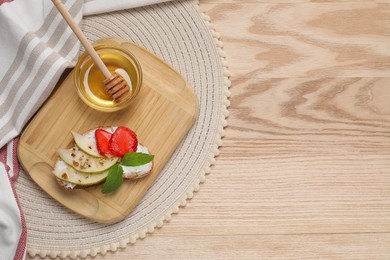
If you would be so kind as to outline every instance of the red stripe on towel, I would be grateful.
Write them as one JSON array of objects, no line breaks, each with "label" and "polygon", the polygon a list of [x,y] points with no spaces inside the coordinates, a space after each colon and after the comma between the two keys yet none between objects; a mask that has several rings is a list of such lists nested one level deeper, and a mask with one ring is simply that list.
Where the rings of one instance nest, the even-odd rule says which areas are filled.
[{"label": "red stripe on towel", "polygon": [[17,148],[19,140],[19,137],[17,137],[4,146],[0,149],[0,162],[4,164],[6,168],[7,173],[10,177],[12,182],[14,182],[18,176],[19,172],[19,163],[17,157]]},{"label": "red stripe on towel", "polygon": [[14,0],[0,0],[0,5],[2,5],[2,4],[7,2],[11,2]]},{"label": "red stripe on towel", "polygon": [[14,198],[18,206],[19,211],[20,215],[20,219],[22,224],[22,232],[20,237],[19,240],[16,252],[14,258],[14,260],[21,260],[25,259],[26,255],[26,251],[27,231],[26,224],[23,212],[20,205],[18,198],[16,194],[16,191],[13,184],[13,180],[12,182],[10,177],[9,179],[11,188],[12,188]]},{"label": "red stripe on towel", "polygon": [[[14,198],[18,206],[22,227],[22,231],[14,258],[14,260],[21,260],[26,258],[27,247],[27,230],[26,225],[25,218],[18,199],[14,185],[14,183],[19,173],[19,165],[17,157],[17,149],[19,138],[15,138],[15,139],[11,141],[0,149],[0,163],[4,164],[6,169],[11,188],[12,188]],[[8,162],[12,165],[8,165],[7,163]]]},{"label": "red stripe on towel", "polygon": [[10,168],[7,164],[7,145],[4,145],[0,150],[0,162],[4,164],[6,168],[7,174],[9,173],[10,169]]}]

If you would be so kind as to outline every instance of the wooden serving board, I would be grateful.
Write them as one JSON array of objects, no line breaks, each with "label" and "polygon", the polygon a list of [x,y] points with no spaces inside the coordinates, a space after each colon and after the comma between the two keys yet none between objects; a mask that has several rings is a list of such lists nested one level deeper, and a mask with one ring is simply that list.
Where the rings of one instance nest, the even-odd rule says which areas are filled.
[{"label": "wooden serving board", "polygon": [[[140,93],[131,105],[127,108],[118,112],[110,113],[100,112],[92,109],[85,105],[78,96],[73,80],[73,70],[66,78],[29,124],[22,135],[19,145],[18,152],[19,159],[24,169],[41,188],[56,200],[69,209],[90,219],[98,222],[109,223],[116,222],[127,216],[137,205],[162,169],[176,148],[193,124],[197,114],[197,99],[193,91],[179,73],[148,51],[132,43],[115,38],[105,38],[96,43],[104,43],[115,44],[130,51],[139,59],[143,72],[143,83]],[[114,193],[105,195],[101,193],[102,185],[84,189],[66,190],[58,185],[52,171],[58,156],[57,149],[68,147],[73,143],[72,130],[82,133],[99,126],[114,126],[122,125],[127,126],[136,132],[140,143],[146,146],[155,157],[153,170],[147,177],[134,181],[125,181],[121,187]]]}]

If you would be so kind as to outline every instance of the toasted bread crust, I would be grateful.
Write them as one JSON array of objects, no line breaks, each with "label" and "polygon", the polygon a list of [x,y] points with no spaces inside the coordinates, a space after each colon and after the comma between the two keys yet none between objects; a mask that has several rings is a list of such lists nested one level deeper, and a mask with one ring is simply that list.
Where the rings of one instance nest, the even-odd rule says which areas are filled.
[{"label": "toasted bread crust", "polygon": [[82,188],[86,187],[85,186],[81,186],[77,185],[73,188],[67,187],[65,183],[60,179],[56,177],[56,180],[57,182],[62,188],[70,190]]}]

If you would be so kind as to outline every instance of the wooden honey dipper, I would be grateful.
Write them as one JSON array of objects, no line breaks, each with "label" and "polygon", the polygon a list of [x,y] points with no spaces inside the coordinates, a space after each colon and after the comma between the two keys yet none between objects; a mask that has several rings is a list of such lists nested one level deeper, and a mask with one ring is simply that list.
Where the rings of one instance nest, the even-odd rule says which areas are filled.
[{"label": "wooden honey dipper", "polygon": [[68,11],[61,1],[62,0],[51,0],[56,7],[82,44],[91,57],[95,64],[103,74],[105,78],[104,82],[105,89],[110,96],[118,103],[126,99],[130,96],[131,92],[130,88],[124,78],[120,75],[116,73],[111,74],[107,67],[97,53],[91,44],[90,44],[80,28]]}]

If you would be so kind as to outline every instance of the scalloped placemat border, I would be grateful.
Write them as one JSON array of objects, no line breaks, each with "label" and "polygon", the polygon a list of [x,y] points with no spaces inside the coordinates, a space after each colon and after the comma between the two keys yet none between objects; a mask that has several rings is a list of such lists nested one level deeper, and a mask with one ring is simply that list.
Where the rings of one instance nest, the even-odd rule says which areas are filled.
[{"label": "scalloped placemat border", "polygon": [[120,249],[126,248],[129,244],[135,244],[139,238],[145,238],[148,234],[152,234],[156,228],[161,228],[163,225],[171,220],[173,214],[177,214],[181,207],[185,207],[188,202],[200,188],[200,184],[204,183],[206,179],[206,175],[210,174],[211,168],[216,162],[216,158],[219,154],[219,149],[223,144],[223,138],[226,134],[224,129],[227,125],[227,118],[229,115],[228,107],[230,106],[230,86],[231,88],[230,74],[223,43],[220,35],[215,29],[211,22],[210,18],[206,13],[201,10],[199,0],[194,0],[195,7],[200,14],[212,34],[222,62],[224,78],[224,86],[223,93],[225,94],[225,98],[223,112],[223,116],[220,121],[219,130],[218,129],[219,135],[216,140],[213,150],[199,175],[199,177],[194,186],[190,187],[181,199],[178,200],[165,216],[152,223],[147,227],[136,234],[117,242],[107,245],[89,249],[70,251],[52,251],[32,249],[28,249],[29,256],[33,257],[37,256],[54,258],[58,257],[75,259],[79,257],[84,258],[91,256],[93,257],[99,254],[103,256],[108,252],[114,252]]}]

